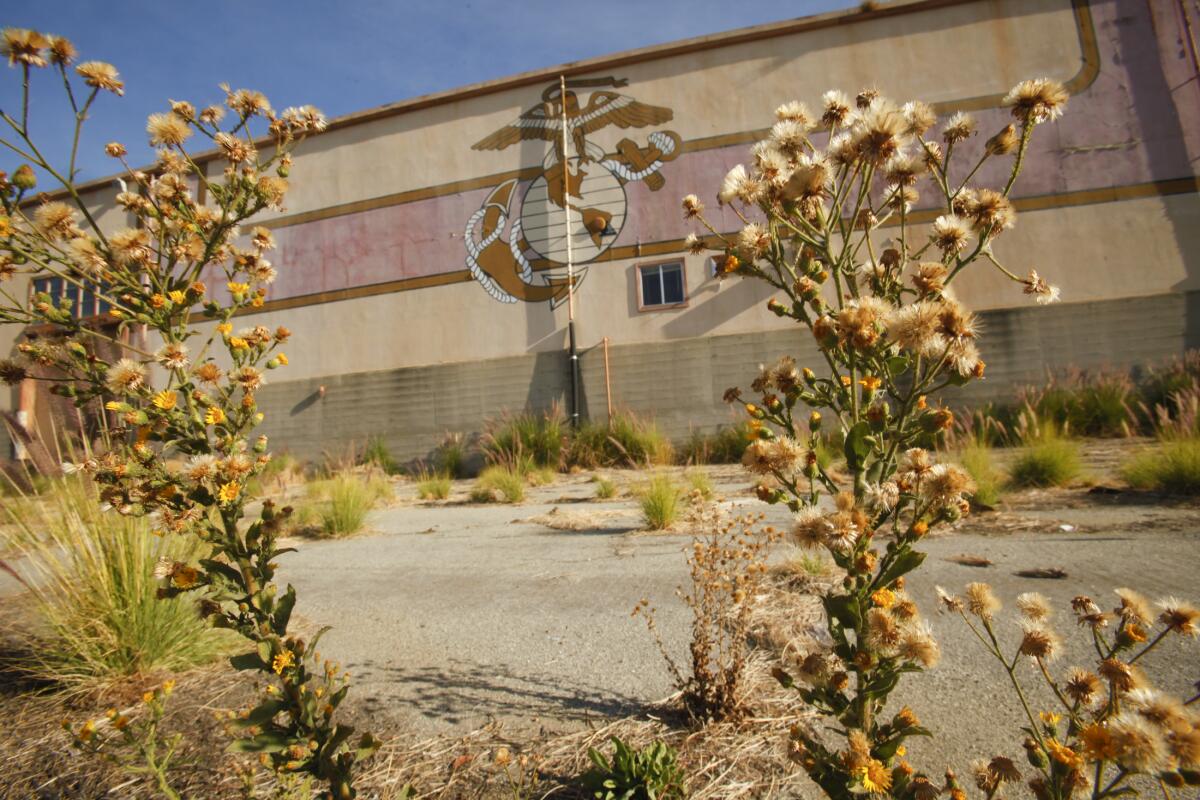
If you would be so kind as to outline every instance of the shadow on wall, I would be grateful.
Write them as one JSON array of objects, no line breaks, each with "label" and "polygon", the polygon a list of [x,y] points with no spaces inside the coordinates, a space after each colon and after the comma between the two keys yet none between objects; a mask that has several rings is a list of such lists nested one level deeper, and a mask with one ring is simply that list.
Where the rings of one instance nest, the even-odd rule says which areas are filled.
[{"label": "shadow on wall", "polygon": [[[1189,161],[1184,129],[1177,110],[1179,105],[1195,103],[1197,93],[1196,76],[1173,88],[1162,61],[1168,54],[1169,50],[1146,47],[1146,42],[1155,40],[1157,27],[1155,15],[1172,14],[1170,4],[1150,4],[1137,0],[1117,0],[1113,24],[1100,27],[1099,34],[1113,36],[1116,48],[1125,64],[1129,83],[1125,88],[1132,109],[1145,135],[1152,138],[1145,149],[1155,181],[1195,175],[1194,166]],[[1187,276],[1171,288],[1185,294],[1183,350],[1200,347],[1200,295],[1193,291],[1200,288],[1200,239],[1196,235],[1197,225],[1191,195],[1162,197],[1165,217],[1171,224]],[[1162,23],[1173,27],[1179,23],[1173,19]]]}]

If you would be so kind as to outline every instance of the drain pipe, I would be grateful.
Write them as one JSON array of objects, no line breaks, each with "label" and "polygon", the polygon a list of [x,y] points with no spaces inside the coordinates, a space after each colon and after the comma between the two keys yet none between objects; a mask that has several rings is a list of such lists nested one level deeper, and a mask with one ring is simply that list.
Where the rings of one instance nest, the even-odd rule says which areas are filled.
[{"label": "drain pipe", "polygon": [[578,428],[580,423],[579,399],[579,362],[575,326],[573,251],[572,235],[569,170],[568,129],[567,118],[565,74],[560,74],[560,96],[562,147],[561,161],[563,169],[563,202],[566,242],[568,289],[567,287],[569,360],[571,393],[570,398],[570,422],[573,428]]}]

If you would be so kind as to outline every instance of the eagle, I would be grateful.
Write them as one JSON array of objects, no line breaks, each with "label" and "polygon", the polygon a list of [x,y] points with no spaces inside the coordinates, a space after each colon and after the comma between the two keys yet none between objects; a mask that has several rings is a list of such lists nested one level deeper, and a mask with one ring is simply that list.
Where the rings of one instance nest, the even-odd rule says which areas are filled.
[{"label": "eagle", "polygon": [[638,128],[665,123],[673,118],[673,112],[668,108],[650,105],[613,91],[605,90],[592,92],[585,106],[581,108],[577,94],[568,90],[561,99],[559,86],[555,85],[543,91],[542,103],[527,110],[512,123],[489,135],[472,146],[474,150],[502,150],[522,140],[542,140],[554,143],[560,162],[567,155],[561,152],[564,105],[567,129],[581,163],[587,163],[588,159],[585,136],[611,124],[623,129]]}]

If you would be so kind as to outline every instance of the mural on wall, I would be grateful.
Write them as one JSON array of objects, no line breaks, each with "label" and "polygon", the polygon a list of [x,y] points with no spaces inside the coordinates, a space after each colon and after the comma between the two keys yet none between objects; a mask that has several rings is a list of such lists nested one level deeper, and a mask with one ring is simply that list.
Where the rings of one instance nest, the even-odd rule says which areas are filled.
[{"label": "mural on wall", "polygon": [[[660,125],[673,119],[672,109],[646,104],[629,96],[606,89],[591,92],[584,105],[573,88],[626,86],[626,79],[607,78],[567,80],[565,94],[557,82],[543,89],[541,103],[522,113],[518,119],[474,144],[473,149],[498,151],[522,142],[543,142],[550,145],[538,175],[525,187],[515,219],[512,210],[519,193],[519,179],[508,179],[494,188],[466,225],[467,265],[471,274],[495,300],[506,303],[550,301],[553,307],[566,300],[569,283],[566,272],[568,223],[575,285],[584,279],[587,263],[603,254],[617,240],[627,217],[626,183],[640,181],[655,192],[666,184],[660,168],[680,154],[682,141],[676,131],[651,131],[644,146],[623,137],[609,151],[588,137],[610,126],[625,129]],[[548,265],[535,279],[533,261]],[[567,148],[563,141],[564,116],[567,130]],[[564,218],[564,209],[568,209],[569,223]]]}]

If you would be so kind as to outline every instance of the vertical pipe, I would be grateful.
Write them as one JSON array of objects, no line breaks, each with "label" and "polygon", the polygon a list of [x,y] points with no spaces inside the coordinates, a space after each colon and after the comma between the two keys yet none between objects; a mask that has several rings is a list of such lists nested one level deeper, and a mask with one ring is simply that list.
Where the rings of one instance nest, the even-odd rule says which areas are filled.
[{"label": "vertical pipe", "polygon": [[605,382],[607,413],[608,424],[611,425],[612,415],[612,400],[610,376],[609,361],[609,354],[608,349],[609,339],[606,335],[602,340],[603,348],[603,355]]},{"label": "vertical pipe", "polygon": [[579,367],[575,328],[573,252],[572,229],[570,214],[570,197],[568,131],[566,101],[565,74],[560,74],[560,97],[562,145],[561,161],[563,177],[563,203],[566,240],[567,272],[569,360],[571,392],[570,405],[570,419],[572,427],[578,427],[580,422],[579,403]]}]

